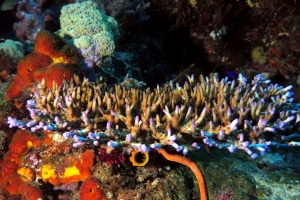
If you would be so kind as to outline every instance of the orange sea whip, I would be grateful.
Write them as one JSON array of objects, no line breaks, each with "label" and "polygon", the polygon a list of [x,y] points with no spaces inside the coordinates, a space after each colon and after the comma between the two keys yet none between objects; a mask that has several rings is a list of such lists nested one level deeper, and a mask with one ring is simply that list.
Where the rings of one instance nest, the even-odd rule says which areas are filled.
[{"label": "orange sea whip", "polygon": [[187,158],[182,156],[176,155],[172,155],[168,153],[162,148],[161,148],[157,151],[160,153],[164,156],[167,160],[180,163],[188,167],[192,170],[195,175],[199,186],[200,192],[200,200],[207,200],[207,196],[206,187],[203,175],[202,173],[196,164]]}]

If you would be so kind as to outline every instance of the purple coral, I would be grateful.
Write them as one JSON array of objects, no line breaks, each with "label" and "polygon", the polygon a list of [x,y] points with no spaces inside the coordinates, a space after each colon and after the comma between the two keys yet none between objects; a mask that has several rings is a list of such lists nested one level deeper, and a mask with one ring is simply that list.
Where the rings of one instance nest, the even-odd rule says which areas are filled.
[{"label": "purple coral", "polygon": [[106,148],[99,148],[99,150],[98,157],[101,162],[105,162],[108,165],[120,164],[124,164],[125,162],[125,158],[121,151],[117,149],[114,149],[112,152],[108,153]]},{"label": "purple coral", "polygon": [[20,21],[14,23],[13,27],[15,31],[17,37],[20,41],[25,42],[25,41],[30,43],[35,40],[36,34],[41,30],[45,28],[45,21],[53,20],[52,19],[50,15],[50,10],[42,11],[42,6],[44,2],[43,0],[23,0],[18,3],[16,16],[19,20]]},{"label": "purple coral", "polygon": [[215,190],[214,198],[217,200],[233,200],[233,198],[235,195],[232,189],[231,188],[227,188],[226,191],[222,192],[218,189]]}]

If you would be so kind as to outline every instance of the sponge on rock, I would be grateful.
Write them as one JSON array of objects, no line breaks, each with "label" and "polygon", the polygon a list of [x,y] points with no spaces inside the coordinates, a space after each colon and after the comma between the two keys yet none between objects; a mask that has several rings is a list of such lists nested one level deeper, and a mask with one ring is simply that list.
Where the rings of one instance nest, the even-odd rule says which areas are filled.
[{"label": "sponge on rock", "polygon": [[92,200],[103,200],[107,199],[105,196],[104,192],[101,186],[98,181],[91,177],[87,179],[82,183],[80,190],[80,200],[87,200],[85,199]]}]

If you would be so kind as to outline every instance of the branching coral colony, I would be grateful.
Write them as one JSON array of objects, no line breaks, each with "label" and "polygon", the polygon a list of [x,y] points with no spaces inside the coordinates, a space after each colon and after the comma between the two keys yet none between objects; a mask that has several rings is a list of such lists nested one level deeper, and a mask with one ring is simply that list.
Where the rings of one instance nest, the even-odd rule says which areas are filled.
[{"label": "branching coral colony", "polygon": [[42,81],[38,89],[34,92],[33,99],[27,101],[27,108],[30,112],[31,120],[19,120],[9,117],[8,122],[10,127],[16,126],[23,129],[28,128],[33,132],[40,130],[48,130],[61,133],[65,139],[72,139],[74,148],[90,143],[97,145],[105,143],[108,147],[130,147],[146,153],[151,149],[157,149],[167,145],[173,146],[178,152],[182,151],[186,155],[189,150],[199,149],[201,143],[227,149],[232,153],[236,149],[241,149],[245,151],[254,159],[258,156],[257,152],[263,153],[271,145],[281,146],[295,145],[299,143],[286,141],[292,140],[300,118],[299,108],[300,104],[294,104],[291,91],[292,86],[284,87],[271,83],[260,75],[255,76],[251,83],[247,83],[246,78],[240,75],[237,81],[229,81],[226,77],[219,82],[217,74],[212,74],[208,77],[200,76],[200,81],[196,82],[193,76],[189,77],[182,88],[177,83],[175,88],[168,85],[151,90],[129,89],[121,88],[119,84],[112,88],[107,88],[105,84],[100,82],[90,83],[86,78],[82,81],[75,77],[70,83],[65,83],[60,87],[47,88]]},{"label": "branching coral colony", "polygon": [[9,117],[7,121],[10,127],[18,127],[22,129],[29,129],[33,132],[50,131],[61,137],[53,136],[53,142],[58,143],[68,141],[76,148],[84,146],[89,148],[93,145],[100,145],[112,148],[134,149],[143,152],[148,152],[152,149],[156,150],[168,146],[185,155],[191,150],[199,149],[202,144],[227,149],[232,153],[237,149],[243,150],[253,158],[264,153],[269,146],[291,146],[300,145],[300,143],[292,141],[298,131],[300,116],[299,110],[300,104],[293,103],[292,86],[285,87],[273,84],[258,74],[249,84],[246,78],[240,75],[237,81],[230,81],[226,78],[219,81],[217,74],[210,74],[209,78],[200,76],[199,81],[195,80],[193,76],[189,76],[182,88],[177,83],[174,87],[170,84],[150,90],[132,89],[116,85],[110,88],[100,81],[92,83],[85,79],[81,81],[76,75],[70,82],[65,82],[59,87],[47,88],[43,80],[38,86],[31,99],[27,101],[27,108],[30,112],[31,120],[25,119],[20,120]]}]

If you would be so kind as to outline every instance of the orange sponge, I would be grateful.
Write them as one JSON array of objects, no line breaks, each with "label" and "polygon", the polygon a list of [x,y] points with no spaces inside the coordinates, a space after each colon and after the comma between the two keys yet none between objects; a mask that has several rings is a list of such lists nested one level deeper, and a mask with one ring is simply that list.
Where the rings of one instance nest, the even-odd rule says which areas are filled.
[{"label": "orange sponge", "polygon": [[1,176],[4,180],[5,179],[10,175],[14,173],[19,168],[18,164],[12,161],[6,161],[2,163],[1,172]]},{"label": "orange sponge", "polygon": [[20,165],[22,161],[18,155],[11,152],[12,151],[7,151],[4,156],[3,159],[4,164],[5,162],[10,161],[14,162],[18,165]]},{"label": "orange sponge", "polygon": [[90,169],[94,164],[95,155],[93,151],[89,150],[86,151],[82,154],[80,162],[78,164],[80,169],[81,168],[86,168]]},{"label": "orange sponge", "polygon": [[44,182],[49,182],[53,185],[59,185],[73,182],[82,181],[88,178],[91,174],[91,168],[93,167],[94,161],[95,156],[93,151],[88,150],[83,153],[79,159],[75,156],[67,158],[70,165],[63,168],[64,172],[60,175],[57,174],[56,170],[59,166],[61,168],[62,166],[50,164],[44,164],[41,169],[41,175]]},{"label": "orange sponge", "polygon": [[33,75],[36,70],[40,68],[48,67],[53,62],[51,58],[44,54],[36,52],[34,52],[32,53],[27,55],[21,59],[18,63],[17,67],[17,71],[18,75],[25,81],[28,81],[33,82]]},{"label": "orange sponge", "polygon": [[22,193],[23,197],[22,200],[30,200],[45,199],[45,198],[41,190],[38,188],[34,186],[30,183],[24,183],[20,186],[19,190],[21,195]]},{"label": "orange sponge", "polygon": [[59,87],[61,84],[62,86],[63,80],[71,80],[72,76],[73,78],[74,73],[72,70],[72,66],[68,65],[64,63],[54,63],[47,68],[43,68],[39,69],[34,72],[34,78],[35,80],[40,82],[44,79],[45,79],[45,83],[47,87],[52,88],[53,86],[53,81],[55,81]]},{"label": "orange sponge", "polygon": [[[87,150],[81,156],[80,160],[74,160],[73,162],[73,166],[72,166],[65,168],[65,171],[63,176],[61,180],[64,184],[65,183],[80,181],[87,179],[91,174],[91,168],[93,168],[95,155],[93,151]],[[73,159],[74,158],[71,158],[71,164]]]},{"label": "orange sponge", "polygon": [[3,184],[7,178],[8,177],[14,173],[16,172],[20,165],[22,161],[21,160],[15,153],[14,155],[11,151],[7,151],[9,152],[6,152],[3,158],[3,162],[1,163],[0,180],[0,184]]},{"label": "orange sponge", "polygon": [[91,175],[90,170],[93,166],[94,165],[94,161],[95,155],[93,151],[87,150],[82,155],[80,161],[79,160],[76,164],[76,166],[79,170],[81,174],[82,179],[80,180],[83,180],[87,178]]},{"label": "orange sponge", "polygon": [[70,165],[63,168],[64,170],[62,174],[57,174],[57,169],[63,167],[58,165],[61,165],[59,164],[55,165],[51,164],[44,164],[41,169],[41,175],[44,182],[49,182],[53,185],[59,185],[73,182],[82,181],[88,178],[91,174],[91,168],[93,167],[94,161],[95,156],[93,151],[88,150],[83,153],[79,159],[75,156],[69,157],[64,159],[68,159],[68,163],[70,163]]},{"label": "orange sponge", "polygon": [[90,177],[91,178],[86,179],[82,184],[80,190],[80,200],[103,200],[107,199],[104,193],[104,191],[102,187],[101,186],[98,181]]},{"label": "orange sponge", "polygon": [[8,192],[13,195],[16,194],[20,194],[19,187],[20,189],[20,187],[23,183],[22,179],[21,178],[17,173],[14,173],[12,174],[8,177],[6,179],[3,185],[3,186],[6,190]]},{"label": "orange sponge", "polygon": [[53,34],[48,31],[44,30],[42,30],[37,34],[35,44],[34,51],[42,53],[50,57],[55,62],[53,63],[63,62],[69,64],[78,64],[78,56],[76,52],[67,44],[65,42],[62,38],[57,35]]},{"label": "orange sponge", "polygon": [[43,199],[45,199],[40,189],[35,187],[29,182],[24,181],[21,176],[16,173],[14,173],[8,177],[5,181],[4,185],[3,186],[9,194],[15,195],[16,194],[22,194],[24,200],[36,200],[40,198]]},{"label": "orange sponge", "polygon": [[[43,140],[43,144],[47,146],[52,146],[53,145],[52,136],[52,132],[50,135],[50,133],[44,137]],[[47,130],[44,131],[44,132],[45,133]],[[49,130],[48,132],[50,132]]]},{"label": "orange sponge", "polygon": [[7,87],[6,92],[6,101],[8,101],[12,100],[12,99],[20,96],[26,87],[30,85],[32,83],[23,80],[19,75],[17,75],[11,79]]},{"label": "orange sponge", "polygon": [[13,153],[19,156],[21,156],[27,154],[31,148],[32,147],[41,145],[42,141],[40,141],[30,132],[26,130],[18,130],[14,135],[10,144],[9,145],[9,150]]},{"label": "orange sponge", "polygon": [[10,82],[7,88],[6,100],[9,101],[13,99],[21,96],[24,89],[27,89],[34,84],[34,81],[40,81],[44,78],[47,79],[47,86],[53,87],[52,86],[53,79],[59,85],[61,85],[63,79],[70,80],[74,73],[82,74],[83,73],[78,66],[70,66],[73,65],[77,65],[79,61],[79,57],[76,51],[69,45],[60,37],[45,30],[42,30],[37,34],[35,44],[34,51],[23,58],[18,62],[17,74]]}]

